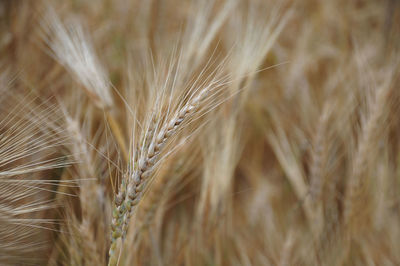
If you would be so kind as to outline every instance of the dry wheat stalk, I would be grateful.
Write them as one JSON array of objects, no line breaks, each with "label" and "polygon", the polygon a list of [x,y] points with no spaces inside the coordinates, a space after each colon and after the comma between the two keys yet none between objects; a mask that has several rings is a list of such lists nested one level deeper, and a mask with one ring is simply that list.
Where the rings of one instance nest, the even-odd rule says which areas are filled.
[{"label": "dry wheat stalk", "polygon": [[154,166],[162,159],[161,154],[168,141],[177,134],[184,122],[193,118],[209,95],[221,86],[217,80],[212,80],[210,84],[200,89],[195,89],[188,101],[175,111],[171,118],[160,125],[154,130],[152,125],[144,135],[146,140],[148,136],[153,135],[152,140],[147,149],[142,151],[137,159],[133,158],[135,167],[132,172],[121,184],[120,190],[115,198],[115,206],[113,211],[112,230],[109,265],[115,265],[117,261],[116,247],[118,238],[125,237],[131,216],[134,212],[143,195],[143,193],[154,170]]},{"label": "dry wheat stalk", "polygon": [[[248,0],[179,0],[19,1],[0,1],[0,72],[14,75],[11,83],[0,74],[0,265],[107,265],[132,265],[400,265],[399,192],[400,124],[398,67],[400,5],[393,0],[382,1]],[[182,169],[172,173],[177,158],[182,160]],[[114,236],[110,250],[109,227],[111,221]],[[154,225],[148,230],[141,230],[150,223]],[[69,97],[71,93],[80,92],[78,97]],[[58,105],[67,110],[63,115]]]}]

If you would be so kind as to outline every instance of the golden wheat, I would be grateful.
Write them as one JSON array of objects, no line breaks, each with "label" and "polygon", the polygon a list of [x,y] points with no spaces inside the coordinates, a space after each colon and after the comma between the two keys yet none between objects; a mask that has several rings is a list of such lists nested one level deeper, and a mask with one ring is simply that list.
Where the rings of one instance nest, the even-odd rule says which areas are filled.
[{"label": "golden wheat", "polygon": [[399,205],[400,185],[399,62],[400,42],[399,33],[400,5],[394,0],[379,1],[253,0],[166,0],[32,1],[0,1],[0,265],[400,265],[400,218]]}]

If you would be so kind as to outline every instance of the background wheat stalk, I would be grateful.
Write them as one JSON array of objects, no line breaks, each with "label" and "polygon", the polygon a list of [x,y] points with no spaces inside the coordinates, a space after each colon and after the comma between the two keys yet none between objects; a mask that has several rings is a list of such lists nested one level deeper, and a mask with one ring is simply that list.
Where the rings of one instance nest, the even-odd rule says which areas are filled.
[{"label": "background wheat stalk", "polygon": [[399,4],[394,0],[323,1],[223,0],[167,0],[31,1],[0,1],[0,265],[400,265],[399,194],[400,155],[399,92]]}]

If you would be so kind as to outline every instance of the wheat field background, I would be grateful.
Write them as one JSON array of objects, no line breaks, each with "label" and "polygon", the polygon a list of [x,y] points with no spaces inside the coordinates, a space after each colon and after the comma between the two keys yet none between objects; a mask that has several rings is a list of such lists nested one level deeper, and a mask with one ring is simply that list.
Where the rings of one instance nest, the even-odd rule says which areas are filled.
[{"label": "wheat field background", "polygon": [[400,265],[400,79],[400,2],[396,0],[281,0],[100,0],[92,1],[76,0],[56,1],[0,0],[0,265],[324,265]]}]

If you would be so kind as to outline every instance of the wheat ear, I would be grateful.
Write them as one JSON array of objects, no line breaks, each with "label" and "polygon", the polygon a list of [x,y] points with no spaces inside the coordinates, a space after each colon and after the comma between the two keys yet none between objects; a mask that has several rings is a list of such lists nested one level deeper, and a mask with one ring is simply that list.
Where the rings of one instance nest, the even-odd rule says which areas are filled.
[{"label": "wheat ear", "polygon": [[115,106],[111,89],[111,84],[106,71],[98,58],[91,41],[89,40],[87,31],[81,25],[78,21],[72,21],[65,27],[53,9],[49,9],[45,17],[42,22],[42,26],[45,32],[42,37],[49,46],[51,56],[62,65],[63,65],[76,81],[81,84],[84,91],[95,106],[105,112],[105,117],[118,144],[124,159],[128,162],[128,152],[126,148],[124,135],[121,127],[114,116],[112,115],[111,111]]},{"label": "wheat ear", "polygon": [[[193,115],[198,109],[201,103],[206,97],[211,87],[207,86],[175,113],[172,119],[161,127],[161,129],[150,144],[147,151],[138,159],[136,168],[128,180],[128,184],[122,183],[121,188],[115,199],[115,203],[111,228],[111,246],[109,252],[110,257],[109,261],[109,265],[115,265],[117,261],[116,254],[116,240],[122,236],[126,235],[127,229],[130,219],[130,217],[143,196],[143,192],[153,171],[153,167],[160,159],[160,154],[169,139],[178,132],[183,122]],[[125,190],[125,185],[127,185]]]}]

